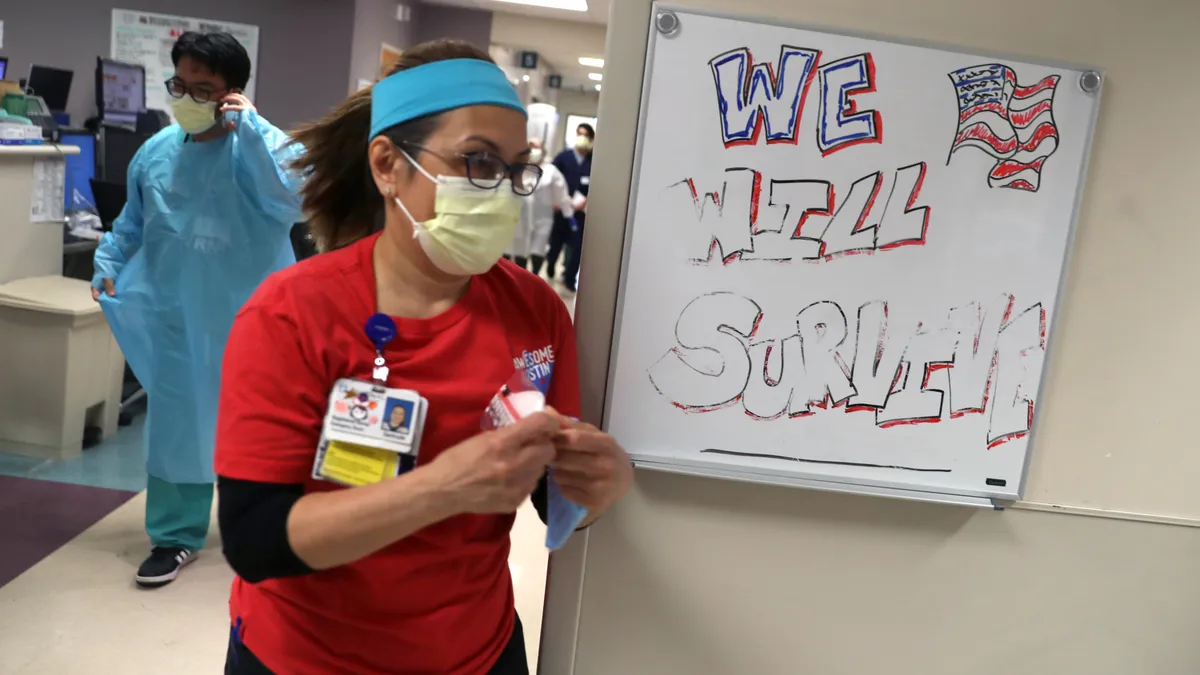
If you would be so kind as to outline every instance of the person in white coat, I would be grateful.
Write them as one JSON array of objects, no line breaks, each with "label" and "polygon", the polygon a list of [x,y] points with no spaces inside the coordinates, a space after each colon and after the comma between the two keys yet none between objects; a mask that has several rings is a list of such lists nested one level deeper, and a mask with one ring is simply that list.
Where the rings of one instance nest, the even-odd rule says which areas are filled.
[{"label": "person in white coat", "polygon": [[539,165],[543,171],[542,178],[534,192],[523,199],[522,214],[513,241],[505,255],[520,267],[529,269],[535,274],[539,274],[544,263],[556,210],[569,220],[574,218],[575,209],[564,176],[545,155],[541,139],[532,138],[528,141],[531,148],[530,161]]}]

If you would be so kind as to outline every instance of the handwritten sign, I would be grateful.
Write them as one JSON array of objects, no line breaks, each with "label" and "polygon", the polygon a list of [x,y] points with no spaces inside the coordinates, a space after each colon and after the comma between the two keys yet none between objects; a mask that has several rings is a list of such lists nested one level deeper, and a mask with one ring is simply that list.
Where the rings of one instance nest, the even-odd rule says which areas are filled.
[{"label": "handwritten sign", "polygon": [[1042,374],[1095,107],[1094,97],[1064,83],[1077,80],[1078,71],[923,47],[683,13],[678,36],[654,41],[625,271],[608,426],[637,458],[659,464],[721,469],[969,496],[1017,496],[1038,408]]}]

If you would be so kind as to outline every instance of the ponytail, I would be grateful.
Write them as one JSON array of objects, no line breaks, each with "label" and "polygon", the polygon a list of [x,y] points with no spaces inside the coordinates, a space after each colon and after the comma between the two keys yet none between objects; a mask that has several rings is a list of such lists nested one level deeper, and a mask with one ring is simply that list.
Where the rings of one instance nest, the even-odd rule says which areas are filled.
[{"label": "ponytail", "polygon": [[[310,231],[319,251],[323,252],[342,247],[369,236],[381,226],[385,205],[369,168],[367,152],[370,139],[371,111],[371,89],[366,89],[351,95],[320,121],[303,126],[292,134],[295,143],[300,144],[305,150],[291,166],[307,178],[301,193]],[[417,45],[403,54],[388,75],[421,65],[444,60],[470,58],[492,62],[486,52],[466,42],[454,40],[438,40]],[[394,143],[421,145],[439,126],[439,115],[432,115],[402,123],[384,132]]]},{"label": "ponytail", "polygon": [[371,234],[383,207],[382,198],[372,179],[366,156],[371,118],[370,89],[354,93],[318,122],[304,126],[292,133],[294,141],[306,149],[291,167],[307,177],[301,192],[304,210],[309,216],[309,229],[319,251],[323,252],[344,246]]}]

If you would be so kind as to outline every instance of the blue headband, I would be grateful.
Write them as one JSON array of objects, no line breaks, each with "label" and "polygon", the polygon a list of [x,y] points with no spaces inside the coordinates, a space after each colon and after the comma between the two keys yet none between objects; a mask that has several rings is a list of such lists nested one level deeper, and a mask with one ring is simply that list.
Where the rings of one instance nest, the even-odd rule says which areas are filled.
[{"label": "blue headband", "polygon": [[377,83],[372,90],[371,126],[370,140],[393,126],[428,115],[474,105],[492,105],[510,108],[526,114],[517,93],[502,69],[490,62],[468,58],[438,61],[397,72]]}]

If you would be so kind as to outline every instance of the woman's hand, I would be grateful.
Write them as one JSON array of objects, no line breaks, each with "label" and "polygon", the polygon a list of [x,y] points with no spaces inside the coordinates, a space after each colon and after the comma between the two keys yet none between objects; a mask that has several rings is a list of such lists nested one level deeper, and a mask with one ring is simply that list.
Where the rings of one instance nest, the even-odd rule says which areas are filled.
[{"label": "woman's hand", "polygon": [[558,417],[545,413],[537,413],[512,426],[479,434],[441,453],[429,467],[438,472],[443,488],[449,491],[460,512],[479,513],[514,513],[537,486],[547,467],[555,458],[554,436],[561,428]]},{"label": "woman's hand", "polygon": [[564,427],[555,438],[557,455],[552,465],[555,479],[565,497],[574,503],[587,508],[589,512],[588,523],[595,519],[626,494],[633,481],[633,467],[628,454],[612,437],[589,424],[561,418]]}]

